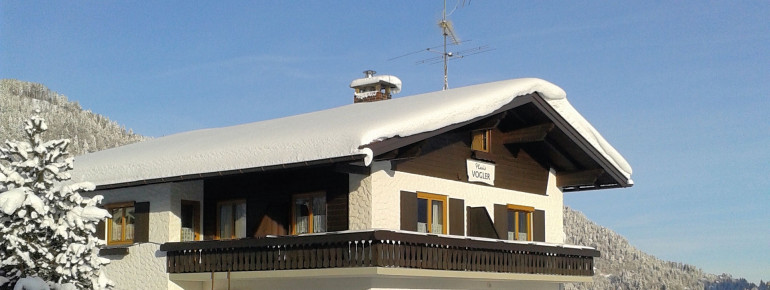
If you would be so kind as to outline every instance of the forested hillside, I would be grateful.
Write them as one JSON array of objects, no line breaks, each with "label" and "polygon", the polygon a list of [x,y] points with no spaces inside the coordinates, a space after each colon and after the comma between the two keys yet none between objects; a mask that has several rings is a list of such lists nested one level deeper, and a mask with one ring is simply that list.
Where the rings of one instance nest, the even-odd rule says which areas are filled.
[{"label": "forested hillside", "polygon": [[36,113],[47,121],[50,129],[44,134],[43,139],[56,139],[67,138],[71,140],[69,151],[74,155],[102,150],[143,140],[146,138],[133,133],[104,116],[85,110],[85,112],[77,102],[70,102],[65,96],[52,91],[41,84],[2,78],[0,82],[0,142],[7,140],[19,140],[23,137],[21,127],[24,121]]},{"label": "forested hillside", "polygon": [[602,227],[591,221],[582,213],[565,206],[564,211],[564,226],[566,237],[566,243],[594,247],[601,251],[601,257],[595,260],[595,274],[593,278],[593,283],[580,283],[566,284],[564,289],[702,289],[715,290],[750,289],[767,290],[770,284],[762,282],[758,286],[743,279],[734,279],[729,274],[716,275],[705,273],[700,269],[691,265],[674,262],[664,261],[641,251],[630,245],[628,240],[608,228]]}]

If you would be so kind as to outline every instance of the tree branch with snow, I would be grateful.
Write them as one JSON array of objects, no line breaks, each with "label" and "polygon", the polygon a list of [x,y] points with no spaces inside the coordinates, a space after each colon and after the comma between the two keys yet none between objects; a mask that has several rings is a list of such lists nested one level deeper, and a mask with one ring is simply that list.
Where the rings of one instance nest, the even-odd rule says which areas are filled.
[{"label": "tree branch with snow", "polygon": [[[73,161],[67,150],[70,141],[65,139],[42,142],[40,135],[48,129],[45,121],[38,117],[33,117],[24,123],[25,141],[7,141],[0,148],[0,289],[10,289],[14,287],[24,289],[112,289],[112,282],[104,276],[102,269],[109,261],[98,256],[99,247],[106,243],[95,236],[96,224],[110,215],[107,211],[98,207],[102,197],[87,198],[81,196],[80,192],[94,190],[94,185],[87,182],[71,184],[63,184],[71,178],[68,171],[73,169]],[[46,281],[47,288],[34,288],[38,280]]]}]

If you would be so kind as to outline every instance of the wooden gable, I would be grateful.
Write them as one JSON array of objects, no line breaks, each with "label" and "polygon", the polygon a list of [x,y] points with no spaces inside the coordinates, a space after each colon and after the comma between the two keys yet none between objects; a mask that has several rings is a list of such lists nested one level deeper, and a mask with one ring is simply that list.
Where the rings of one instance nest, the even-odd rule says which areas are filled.
[{"label": "wooden gable", "polygon": [[[493,162],[496,167],[496,187],[545,195],[549,169],[553,169],[556,173],[558,186],[567,191],[631,186],[624,175],[593,147],[536,93],[516,98],[507,105],[488,115],[433,131],[405,137],[395,137],[368,145],[374,151],[376,160],[391,160],[394,170],[454,180],[467,182],[466,160],[470,159]],[[474,131],[490,129],[489,150],[473,150]]]},{"label": "wooden gable", "polygon": [[[471,159],[494,163],[496,167],[495,187],[539,194],[545,194],[548,180],[548,168],[540,164],[526,152],[509,150],[500,137],[504,135],[497,127],[487,127],[491,120],[483,120],[424,140],[392,151],[377,157],[382,160],[392,160],[392,166],[394,170],[458,181],[468,182],[466,166],[466,160]],[[490,130],[489,147],[488,152],[471,150],[474,130]]]}]

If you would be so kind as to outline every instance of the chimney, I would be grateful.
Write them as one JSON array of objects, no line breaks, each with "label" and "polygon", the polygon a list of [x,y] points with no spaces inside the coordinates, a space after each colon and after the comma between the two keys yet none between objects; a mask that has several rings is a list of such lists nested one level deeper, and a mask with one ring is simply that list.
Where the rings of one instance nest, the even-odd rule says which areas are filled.
[{"label": "chimney", "polygon": [[354,103],[369,102],[373,102],[391,99],[391,95],[400,92],[402,83],[400,79],[394,76],[388,75],[383,75],[375,76],[376,72],[372,70],[364,70],[365,77],[353,80],[349,86],[354,89]]}]

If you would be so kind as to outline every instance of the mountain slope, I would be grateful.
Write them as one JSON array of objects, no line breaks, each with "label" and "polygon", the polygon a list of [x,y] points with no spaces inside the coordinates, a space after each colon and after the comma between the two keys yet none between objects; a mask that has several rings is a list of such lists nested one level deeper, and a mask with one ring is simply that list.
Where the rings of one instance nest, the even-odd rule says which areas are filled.
[{"label": "mountain slope", "polygon": [[565,285],[565,289],[710,289],[767,289],[770,284],[760,282],[759,286],[748,282],[744,279],[734,279],[728,274],[716,275],[705,273],[700,269],[694,266],[686,264],[661,260],[630,245],[627,239],[607,228],[598,225],[590,220],[582,213],[565,206],[564,211],[564,226],[566,237],[565,243],[595,247],[601,251],[601,257],[595,259],[595,274],[593,278],[593,283],[574,283]]},{"label": "mountain slope", "polygon": [[56,139],[67,138],[71,140],[69,151],[74,155],[78,155],[145,140],[145,137],[133,133],[104,116],[83,110],[78,103],[69,101],[65,96],[52,91],[40,84],[9,79],[1,79],[0,84],[0,142],[7,140],[19,140],[23,138],[22,126],[24,121],[39,111],[38,115],[44,118],[49,125],[49,130],[43,135],[43,139]]}]

